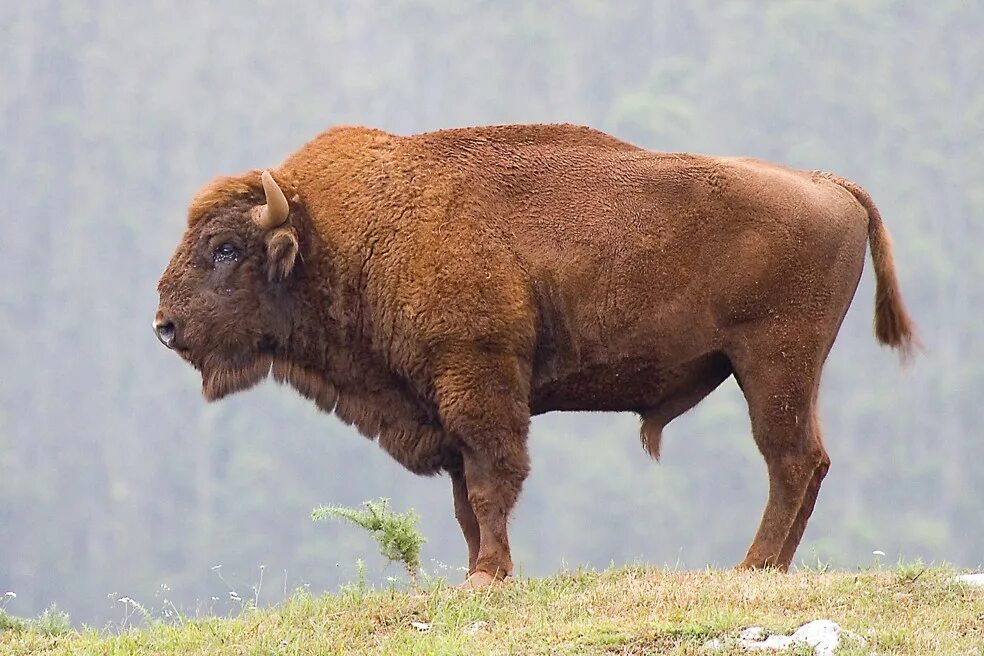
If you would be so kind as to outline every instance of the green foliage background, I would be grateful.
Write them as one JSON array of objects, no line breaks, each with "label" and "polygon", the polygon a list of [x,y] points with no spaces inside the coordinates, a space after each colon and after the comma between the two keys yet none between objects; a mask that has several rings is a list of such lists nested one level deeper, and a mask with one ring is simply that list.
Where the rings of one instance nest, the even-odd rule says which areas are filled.
[{"label": "green foliage background", "polygon": [[[872,561],[871,550],[969,566],[981,564],[984,541],[984,442],[982,432],[984,246],[984,5],[978,2],[857,1],[453,2],[446,0],[232,2],[194,3],[38,0],[0,3],[0,587],[19,593],[9,612],[32,616],[55,600],[76,619],[100,623],[116,613],[112,600],[124,594],[148,604],[163,582],[183,607],[227,593],[212,566],[245,595],[262,563],[268,576],[260,602],[281,598],[283,587],[331,588],[353,577],[355,559],[373,551],[362,535],[307,520],[311,507],[326,501],[349,505],[382,495],[421,512],[426,568],[464,565],[464,546],[453,518],[448,480],[413,478],[352,430],[271,384],[211,407],[202,401],[195,373],[157,344],[149,328],[157,302],[154,285],[182,231],[185,205],[198,186],[218,174],[275,164],[315,133],[335,123],[362,123],[406,133],[457,125],[535,121],[587,123],[650,148],[751,155],[849,176],[872,192],[893,234],[903,289],[927,348],[906,374],[871,336],[872,286],[868,271],[829,360],[821,399],[832,468],[799,556],[849,567]],[[553,415],[534,420],[531,439],[534,467],[512,527],[515,558],[524,574],[544,574],[562,567],[639,560],[693,567],[739,561],[757,523],[766,492],[765,469],[751,441],[743,399],[730,382],[667,431],[662,465],[651,463],[637,442],[637,419],[627,415]]]}]

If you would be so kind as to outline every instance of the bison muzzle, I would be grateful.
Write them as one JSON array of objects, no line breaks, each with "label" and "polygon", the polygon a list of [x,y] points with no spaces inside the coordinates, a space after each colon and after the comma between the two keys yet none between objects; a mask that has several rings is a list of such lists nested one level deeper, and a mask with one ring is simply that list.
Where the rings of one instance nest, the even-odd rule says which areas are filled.
[{"label": "bison muzzle", "polygon": [[455,511],[469,549],[469,585],[486,585],[512,574],[507,523],[529,469],[527,434],[531,415],[557,410],[633,411],[642,417],[642,446],[658,459],[662,429],[733,375],[747,399],[754,438],[767,464],[771,487],[761,524],[741,566],[788,569],[830,464],[816,419],[820,372],[856,289],[869,243],[876,275],[875,333],[879,341],[907,353],[915,339],[898,287],[888,234],[869,195],[857,185],[828,173],[800,171],[753,159],[650,152],[585,127],[533,125],[458,129],[405,137],[360,127],[332,128],[299,150],[276,169],[215,179],[191,203],[186,231],[159,283],[161,304],[153,326],[160,341],[201,371],[204,396],[211,401],[255,385],[271,374],[380,444],[405,467],[418,474],[449,473]]}]

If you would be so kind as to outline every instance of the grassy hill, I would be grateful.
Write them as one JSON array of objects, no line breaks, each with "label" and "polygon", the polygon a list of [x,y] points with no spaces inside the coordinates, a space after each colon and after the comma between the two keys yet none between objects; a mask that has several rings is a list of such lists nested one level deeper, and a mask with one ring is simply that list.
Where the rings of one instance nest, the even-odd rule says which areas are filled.
[{"label": "grassy hill", "polygon": [[735,645],[710,653],[703,645],[713,637],[732,641],[744,627],[762,625],[770,632],[788,633],[807,621],[826,617],[863,636],[867,645],[842,645],[837,654],[937,654],[984,655],[984,590],[955,582],[952,569],[903,566],[891,569],[855,572],[800,571],[790,574],[724,571],[683,572],[637,567],[561,574],[547,579],[515,581],[486,593],[464,592],[433,583],[426,592],[374,591],[352,586],[335,595],[316,597],[299,593],[276,608],[245,611],[235,618],[205,617],[151,625],[118,634],[88,629],[79,633],[54,630],[43,621],[26,622],[0,617],[0,654],[307,654],[336,653],[437,654],[746,654]]}]

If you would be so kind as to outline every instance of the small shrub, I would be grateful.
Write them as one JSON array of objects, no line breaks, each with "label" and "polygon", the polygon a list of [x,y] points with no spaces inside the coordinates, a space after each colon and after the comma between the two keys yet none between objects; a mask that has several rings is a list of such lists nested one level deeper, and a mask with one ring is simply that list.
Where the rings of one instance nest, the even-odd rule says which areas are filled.
[{"label": "small shrub", "polygon": [[416,575],[421,563],[421,548],[425,540],[416,527],[420,517],[413,509],[401,514],[390,509],[388,499],[379,500],[364,502],[364,509],[336,506],[322,506],[312,511],[312,520],[317,521],[333,518],[347,520],[369,531],[377,542],[381,554],[390,561],[403,563],[414,585],[417,581]]},{"label": "small shrub", "polygon": [[71,632],[70,618],[68,613],[59,610],[55,604],[52,604],[35,619],[30,622],[30,628],[35,631],[50,636],[60,636]]},{"label": "small shrub", "polygon": [[65,612],[58,610],[57,606],[53,604],[36,618],[32,619],[24,619],[12,616],[0,608],[0,631],[31,631],[50,636],[61,636],[72,632],[69,615]]},{"label": "small shrub", "polygon": [[4,631],[8,630],[15,631],[22,631],[27,629],[27,622],[24,620],[10,615],[0,608],[0,631]]}]

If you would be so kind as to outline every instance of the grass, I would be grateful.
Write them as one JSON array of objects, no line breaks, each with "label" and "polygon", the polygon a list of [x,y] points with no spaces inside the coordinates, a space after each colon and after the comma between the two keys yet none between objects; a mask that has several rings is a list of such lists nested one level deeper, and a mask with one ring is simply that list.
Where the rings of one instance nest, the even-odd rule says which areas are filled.
[{"label": "grass", "polygon": [[[247,609],[237,617],[184,619],[115,634],[91,629],[52,635],[27,624],[0,631],[0,653],[9,654],[363,654],[733,654],[744,653],[734,646],[710,653],[702,645],[712,638],[731,639],[750,625],[764,626],[768,632],[788,633],[807,621],[826,617],[863,636],[867,645],[845,645],[837,654],[984,655],[984,590],[953,582],[954,570],[906,565],[895,569],[854,572],[799,571],[786,575],[769,572],[704,571],[688,572],[636,567],[560,574],[546,579],[517,580],[485,593],[459,591],[431,581],[426,593],[370,590],[352,585],[336,595],[312,596],[299,592],[275,609]],[[801,649],[786,653],[811,653]]]}]

